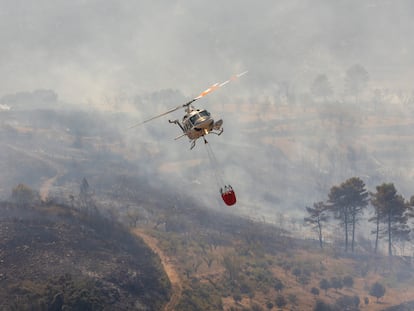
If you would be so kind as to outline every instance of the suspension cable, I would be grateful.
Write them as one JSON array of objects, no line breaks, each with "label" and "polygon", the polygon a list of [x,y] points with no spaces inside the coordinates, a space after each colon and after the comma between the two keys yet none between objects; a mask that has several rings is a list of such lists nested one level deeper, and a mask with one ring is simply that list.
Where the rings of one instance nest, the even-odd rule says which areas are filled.
[{"label": "suspension cable", "polygon": [[206,148],[207,152],[215,177],[217,183],[220,188],[224,186],[223,175],[219,168],[219,165],[216,157],[209,143],[205,143]]}]

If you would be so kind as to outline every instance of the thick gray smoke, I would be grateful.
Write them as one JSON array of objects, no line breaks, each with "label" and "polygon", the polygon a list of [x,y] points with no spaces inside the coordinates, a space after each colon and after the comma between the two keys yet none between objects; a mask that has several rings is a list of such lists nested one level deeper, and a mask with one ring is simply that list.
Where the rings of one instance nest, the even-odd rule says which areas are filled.
[{"label": "thick gray smoke", "polygon": [[[228,79],[232,74],[249,70],[246,76],[197,102],[197,106],[206,107],[216,119],[223,118],[225,131],[221,137],[209,137],[210,143],[217,156],[225,181],[232,184],[239,195],[241,210],[258,215],[274,215],[281,210],[301,209],[315,201],[324,199],[330,187],[354,175],[361,176],[370,187],[392,180],[407,197],[414,173],[408,169],[412,164],[412,126],[413,102],[412,87],[414,60],[412,33],[414,26],[414,3],[408,0],[390,1],[386,0],[344,1],[310,0],[249,2],[243,1],[192,1],[188,0],[162,1],[17,1],[0,1],[0,35],[2,42],[0,49],[0,113],[25,107],[37,99],[36,107],[59,110],[72,109],[111,115],[104,124],[91,124],[89,130],[96,135],[108,128],[116,133],[120,143],[132,153],[128,158],[136,164],[138,172],[147,172],[149,181],[155,175],[180,192],[188,192],[206,204],[218,205],[218,188],[201,140],[191,153],[186,139],[172,140],[181,132],[167,122],[167,117],[129,131],[128,126],[181,104],[212,84]],[[347,77],[348,70],[357,64],[367,72],[367,79],[354,88]],[[8,167],[13,156],[3,156],[4,165]],[[317,87],[320,81],[327,81],[330,88]],[[183,117],[180,111],[171,115],[171,119]],[[11,126],[3,115],[2,125]],[[12,145],[4,136],[2,144]],[[74,135],[80,137],[89,134],[80,132]],[[76,130],[76,126],[68,126],[69,131]],[[353,75],[351,83],[359,79]],[[22,124],[11,124],[15,129]]]}]

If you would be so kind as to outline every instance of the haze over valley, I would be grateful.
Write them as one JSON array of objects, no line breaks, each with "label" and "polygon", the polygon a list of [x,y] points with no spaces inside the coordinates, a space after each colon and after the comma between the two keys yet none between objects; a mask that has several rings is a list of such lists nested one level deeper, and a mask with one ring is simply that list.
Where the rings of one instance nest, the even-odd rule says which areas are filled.
[{"label": "haze over valley", "polygon": [[[368,296],[373,282],[379,279],[403,303],[414,299],[400,292],[396,279],[413,288],[411,273],[405,280],[399,273],[410,266],[414,252],[412,242],[414,187],[414,43],[412,39],[414,4],[407,0],[328,1],[324,0],[264,1],[257,3],[235,1],[202,3],[186,0],[166,1],[40,1],[31,3],[0,1],[0,31],[2,43],[0,51],[0,199],[6,212],[1,220],[14,230],[0,231],[6,241],[19,225],[19,208],[23,208],[21,219],[30,219],[31,208],[42,213],[40,224],[58,215],[59,223],[49,229],[58,232],[67,219],[61,215],[66,206],[81,224],[95,212],[115,226],[120,223],[142,238],[160,260],[151,271],[159,280],[163,301],[168,307],[188,304],[190,283],[214,286],[216,295],[208,302],[220,309],[265,307],[269,297],[282,293],[272,288],[267,296],[264,284],[255,299],[239,288],[257,272],[249,265],[264,265],[280,278],[278,267],[293,272],[281,264],[284,245],[293,242],[292,256],[301,256],[302,246],[307,255],[325,266],[306,286],[315,287],[323,277],[327,277],[350,256],[352,271],[344,268],[341,277],[352,275],[356,280],[353,295]],[[364,196],[378,199],[380,185],[392,184],[407,209],[399,233],[405,233],[389,243],[385,228],[375,224],[375,204],[367,200],[353,225],[341,223],[341,214],[330,213],[323,228],[324,236],[319,242],[313,226],[306,225],[307,207],[335,205],[334,190],[347,184],[353,177],[364,182]],[[192,151],[186,137],[175,140],[183,132],[168,120],[183,118],[184,109],[139,126],[132,126],[187,102],[214,83],[224,81],[246,70],[247,74],[194,103],[194,107],[207,109],[215,120],[222,119],[224,131],[220,136],[210,135],[206,137],[219,165],[210,162],[204,142],[200,138]],[[236,190],[237,204],[227,208],[218,192],[223,185],[217,175]],[[221,279],[227,273],[226,258],[233,264],[233,256],[242,258],[236,262],[245,278]],[[305,298],[299,304],[289,301],[290,306],[316,308],[310,288],[302,289]],[[370,271],[365,280],[358,260],[367,260],[384,272]],[[180,287],[172,281],[165,263],[170,260],[180,277]],[[204,249],[205,239],[217,234],[222,238],[217,246]],[[394,271],[376,255],[398,257]],[[295,295],[298,277],[287,277],[284,281]],[[399,304],[390,298],[384,306],[369,304],[372,310],[381,310]],[[33,194],[23,205],[16,196],[22,189]],[[325,247],[324,254],[333,260],[316,258],[317,243]],[[337,292],[324,300],[333,305],[342,297]],[[133,304],[132,290],[123,288],[121,292]],[[73,234],[79,224],[70,220],[71,228],[63,232]],[[171,284],[165,281],[157,265],[163,266]],[[114,279],[100,275],[109,289]],[[216,265],[204,260],[208,253],[216,259]],[[33,228],[41,228],[38,223],[28,221]],[[241,294],[241,301],[229,299]],[[247,237],[257,229],[258,236]],[[14,241],[6,245],[11,252]],[[268,259],[258,264],[258,257]],[[52,278],[44,284],[55,284]]]}]

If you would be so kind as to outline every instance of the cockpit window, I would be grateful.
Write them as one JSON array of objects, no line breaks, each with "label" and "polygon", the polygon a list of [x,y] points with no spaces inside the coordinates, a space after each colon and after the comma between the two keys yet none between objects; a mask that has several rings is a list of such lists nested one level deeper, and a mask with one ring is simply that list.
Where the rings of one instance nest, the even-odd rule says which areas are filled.
[{"label": "cockpit window", "polygon": [[206,116],[206,117],[210,116],[210,114],[207,110],[203,110],[198,114],[201,116]]},{"label": "cockpit window", "polygon": [[191,115],[190,120],[192,124],[196,124],[195,123],[199,116],[197,115],[199,114],[196,114],[192,116]]},{"label": "cockpit window", "polygon": [[204,110],[200,111],[199,113],[195,114],[192,116],[190,118],[191,123],[194,125],[199,118],[205,117],[209,117],[210,115],[210,113],[208,111]]}]

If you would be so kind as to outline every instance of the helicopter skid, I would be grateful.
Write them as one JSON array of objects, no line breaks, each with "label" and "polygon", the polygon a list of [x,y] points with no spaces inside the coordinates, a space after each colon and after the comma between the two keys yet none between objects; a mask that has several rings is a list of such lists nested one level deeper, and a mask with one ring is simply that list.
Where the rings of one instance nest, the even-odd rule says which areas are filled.
[{"label": "helicopter skid", "polygon": [[183,134],[178,136],[173,139],[176,140],[177,140],[185,136],[187,136],[185,133]]},{"label": "helicopter skid", "polygon": [[214,125],[213,129],[216,130],[220,130],[223,124],[223,120],[221,119],[217,121],[214,123]]},{"label": "helicopter skid", "polygon": [[217,131],[212,131],[209,133],[217,134],[215,135],[219,136],[223,133],[224,129],[222,128],[220,128],[220,130],[216,132]]}]

